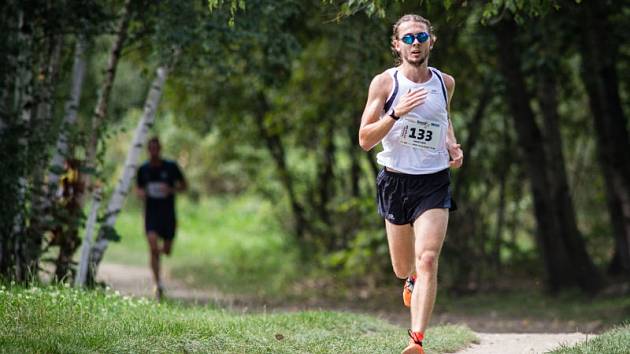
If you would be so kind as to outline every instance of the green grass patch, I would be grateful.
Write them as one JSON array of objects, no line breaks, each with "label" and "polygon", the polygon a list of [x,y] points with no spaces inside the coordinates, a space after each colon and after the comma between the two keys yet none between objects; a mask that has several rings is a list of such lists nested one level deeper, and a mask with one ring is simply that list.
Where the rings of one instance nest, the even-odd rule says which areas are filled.
[{"label": "green grass patch", "polygon": [[[296,250],[289,236],[285,234],[273,214],[272,204],[251,196],[247,197],[205,199],[195,203],[185,198],[179,198],[177,202],[178,228],[172,257],[162,257],[165,265],[174,275],[194,287],[201,288],[211,286],[226,292],[238,292],[246,284],[249,291],[264,294],[276,294],[284,289],[297,275],[300,267]],[[108,262],[148,266],[148,248],[145,236],[141,205],[134,200],[123,211],[119,217],[116,228],[123,238],[120,243],[111,243],[104,260]]]},{"label": "green grass patch", "polygon": [[565,292],[552,297],[536,290],[525,291],[521,290],[516,291],[489,293],[461,297],[449,296],[442,296],[437,303],[437,311],[455,313],[476,316],[484,316],[490,315],[506,318],[531,318],[546,320],[576,321],[576,328],[580,321],[599,321],[603,325],[607,327],[620,324],[630,318],[630,296],[606,296],[590,297],[577,292]]},{"label": "green grass patch", "polygon": [[[110,291],[86,291],[63,287],[33,288],[27,289],[11,286],[0,286],[0,352],[11,353],[38,352],[100,352],[105,353],[140,352],[269,353],[398,353],[407,343],[406,330],[373,317],[350,313],[318,311],[264,314],[245,314],[209,307],[186,307],[170,303],[155,303],[147,300],[120,296]],[[464,326],[443,326],[428,330],[426,345],[429,353],[452,352],[465,346],[476,337]]]},{"label": "green grass patch", "polygon": [[612,329],[594,338],[571,347],[565,346],[550,352],[554,354],[598,354],[602,353],[613,354],[626,354],[630,352],[630,323],[626,323],[626,324]]}]

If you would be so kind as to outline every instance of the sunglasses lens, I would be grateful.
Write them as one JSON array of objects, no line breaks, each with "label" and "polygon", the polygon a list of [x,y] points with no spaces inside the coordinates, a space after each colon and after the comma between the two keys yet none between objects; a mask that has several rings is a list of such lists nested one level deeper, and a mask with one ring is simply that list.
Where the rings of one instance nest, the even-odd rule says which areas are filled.
[{"label": "sunglasses lens", "polygon": [[426,32],[421,32],[414,35],[415,34],[408,34],[404,35],[401,39],[404,43],[409,45],[413,44],[414,40],[417,39],[419,43],[423,43],[427,41],[429,39],[430,35]]}]

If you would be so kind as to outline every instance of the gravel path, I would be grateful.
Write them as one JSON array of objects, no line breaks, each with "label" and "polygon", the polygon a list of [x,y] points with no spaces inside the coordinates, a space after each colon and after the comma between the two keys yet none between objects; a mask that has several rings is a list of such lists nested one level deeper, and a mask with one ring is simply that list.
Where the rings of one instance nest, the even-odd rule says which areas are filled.
[{"label": "gravel path", "polygon": [[[579,342],[592,339],[595,335],[579,333],[493,333],[477,332],[480,344],[474,344],[456,354],[535,354],[547,352],[562,345],[572,345]],[[105,263],[100,266],[97,279],[104,281],[114,289],[126,295],[153,297],[153,282],[149,267],[140,267]],[[203,290],[188,289],[183,283],[172,278],[165,272],[164,280],[166,287],[166,296],[171,298],[204,304],[209,302],[216,303],[229,307],[241,307],[234,300],[218,292]],[[445,315],[437,315],[435,319],[437,323],[452,322],[443,320]],[[376,314],[382,318],[402,318],[399,314],[389,316],[382,314]]]},{"label": "gravel path", "polygon": [[474,344],[470,347],[457,353],[459,354],[524,354],[545,353],[562,345],[572,346],[576,343],[592,339],[595,336],[579,333],[562,333],[558,334],[528,333],[476,333],[480,340],[480,344]]}]

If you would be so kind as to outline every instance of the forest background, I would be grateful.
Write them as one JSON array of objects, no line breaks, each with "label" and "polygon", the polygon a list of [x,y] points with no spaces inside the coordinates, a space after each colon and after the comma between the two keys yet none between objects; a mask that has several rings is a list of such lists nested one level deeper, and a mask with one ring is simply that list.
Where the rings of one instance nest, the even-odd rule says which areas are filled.
[{"label": "forest background", "polygon": [[371,77],[394,65],[390,51],[391,25],[404,13],[418,13],[431,20],[438,39],[429,63],[456,78],[457,86],[451,108],[452,123],[466,155],[463,168],[452,171],[452,189],[460,210],[451,215],[448,238],[442,253],[440,273],[444,287],[457,294],[506,288],[533,287],[554,293],[571,288],[592,295],[628,281],[630,274],[630,167],[628,129],[630,58],[630,6],[622,1],[347,1],[123,1],[7,1],[1,5],[0,126],[0,273],[4,279],[28,282],[37,278],[35,270],[48,269],[60,280],[70,281],[75,275],[79,248],[93,200],[102,200],[89,259],[92,277],[112,241],[122,242],[111,249],[122,259],[144,251],[140,203],[128,194],[146,137],[153,134],[162,138],[165,156],[179,162],[191,186],[178,205],[181,234],[177,252],[193,254],[178,272],[192,282],[227,282],[238,276],[282,289],[308,276],[370,289],[393,280],[383,225],[375,210],[376,151],[363,152],[358,145],[358,127]]}]

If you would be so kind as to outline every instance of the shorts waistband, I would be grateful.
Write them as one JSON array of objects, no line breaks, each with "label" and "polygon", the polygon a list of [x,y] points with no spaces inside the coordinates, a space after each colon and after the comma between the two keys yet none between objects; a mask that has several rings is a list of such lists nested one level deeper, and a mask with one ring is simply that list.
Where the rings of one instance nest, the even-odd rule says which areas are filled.
[{"label": "shorts waistband", "polygon": [[438,176],[444,174],[450,175],[450,172],[448,168],[433,173],[425,174],[409,174],[401,172],[395,172],[390,170],[389,171],[387,167],[383,167],[382,172],[387,175],[389,176],[401,178],[416,178],[426,176]]}]

